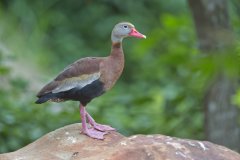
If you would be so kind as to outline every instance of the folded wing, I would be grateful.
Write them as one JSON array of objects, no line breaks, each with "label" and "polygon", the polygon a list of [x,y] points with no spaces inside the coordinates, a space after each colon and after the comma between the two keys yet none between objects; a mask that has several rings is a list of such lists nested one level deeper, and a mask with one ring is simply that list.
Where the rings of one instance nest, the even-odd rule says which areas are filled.
[{"label": "folded wing", "polygon": [[[49,100],[56,101],[62,101],[66,100],[71,99],[71,95],[74,99],[72,100],[77,100],[75,96],[87,97],[85,96],[91,97],[90,95],[86,95],[82,92],[84,91],[86,93],[90,93],[89,89],[94,90],[92,89],[98,88],[102,89],[102,87],[97,87],[93,85],[99,84],[103,84],[99,81],[101,75],[100,70],[100,65],[103,59],[101,58],[88,57],[79,60],[65,68],[53,81],[49,83],[45,86],[42,89],[37,95],[37,97],[42,98],[42,103]],[[103,92],[101,91],[90,91],[93,92]],[[81,98],[78,99],[81,100]]]}]

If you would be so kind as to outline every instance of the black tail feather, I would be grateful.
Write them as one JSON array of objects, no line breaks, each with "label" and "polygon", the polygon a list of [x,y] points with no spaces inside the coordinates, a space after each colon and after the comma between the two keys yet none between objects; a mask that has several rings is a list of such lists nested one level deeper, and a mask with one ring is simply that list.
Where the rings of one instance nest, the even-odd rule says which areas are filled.
[{"label": "black tail feather", "polygon": [[39,99],[34,103],[38,104],[41,104],[46,102],[55,97],[55,95],[51,93],[47,93],[49,94],[46,94],[42,96],[38,97]]},{"label": "black tail feather", "polygon": [[37,104],[41,104],[46,102],[50,99],[45,97],[41,97],[36,101],[34,102]]}]

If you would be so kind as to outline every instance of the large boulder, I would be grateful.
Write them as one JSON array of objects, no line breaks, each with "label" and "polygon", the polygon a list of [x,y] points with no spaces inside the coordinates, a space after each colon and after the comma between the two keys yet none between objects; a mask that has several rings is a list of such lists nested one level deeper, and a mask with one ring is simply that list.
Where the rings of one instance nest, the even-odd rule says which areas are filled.
[{"label": "large boulder", "polygon": [[49,133],[32,143],[23,148],[11,153],[0,154],[0,160],[240,160],[240,155],[237,153],[225,147],[214,144],[210,142],[176,138],[157,134],[155,135],[135,135],[130,137],[126,137],[116,132],[111,132],[107,135],[106,135],[104,140],[98,140],[90,138],[82,134],[80,134],[81,124],[72,124]]}]

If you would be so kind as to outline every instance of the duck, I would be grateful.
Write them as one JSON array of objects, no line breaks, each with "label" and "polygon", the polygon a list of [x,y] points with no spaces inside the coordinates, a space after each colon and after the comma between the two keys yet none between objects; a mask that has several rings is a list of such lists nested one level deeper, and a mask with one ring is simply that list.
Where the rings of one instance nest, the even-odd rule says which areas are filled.
[{"label": "duck", "polygon": [[72,101],[78,101],[79,103],[80,113],[82,125],[82,133],[92,138],[102,140],[104,139],[104,135],[116,129],[108,125],[101,124],[96,122],[91,115],[87,112],[86,108],[87,104],[95,98],[102,95],[111,89],[119,78],[123,71],[124,67],[124,54],[122,44],[123,39],[129,37],[142,38],[146,38],[146,36],[138,31],[132,23],[128,22],[121,22],[115,25],[111,33],[111,42],[112,40],[111,51],[109,56],[103,57],[88,57],[82,58],[76,61],[68,66],[61,72],[52,81],[47,84],[38,92],[37,96],[38,98],[35,103],[40,104],[47,102],[62,102],[71,100]]}]

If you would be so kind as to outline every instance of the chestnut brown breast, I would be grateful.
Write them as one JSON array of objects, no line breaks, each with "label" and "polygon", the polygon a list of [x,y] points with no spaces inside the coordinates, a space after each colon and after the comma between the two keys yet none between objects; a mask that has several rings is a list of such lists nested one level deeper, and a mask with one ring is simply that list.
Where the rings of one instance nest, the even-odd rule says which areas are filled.
[{"label": "chestnut brown breast", "polygon": [[112,50],[110,56],[106,57],[106,58],[100,65],[100,69],[101,75],[100,79],[103,83],[104,81],[104,89],[107,90],[111,89],[118,79],[122,73],[124,66],[124,56],[121,43],[114,43],[116,44],[112,44]]}]

